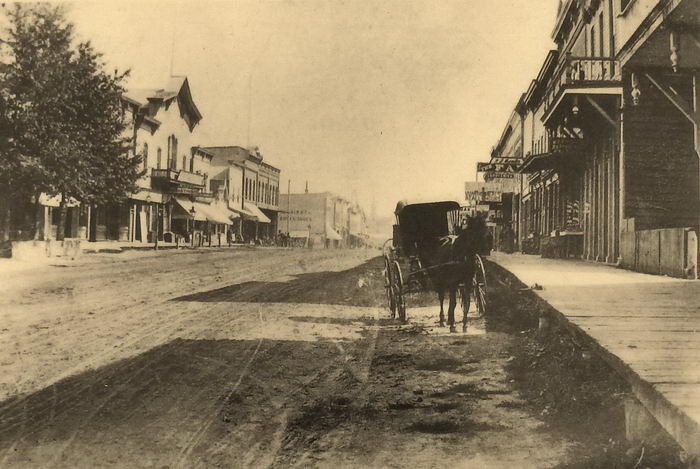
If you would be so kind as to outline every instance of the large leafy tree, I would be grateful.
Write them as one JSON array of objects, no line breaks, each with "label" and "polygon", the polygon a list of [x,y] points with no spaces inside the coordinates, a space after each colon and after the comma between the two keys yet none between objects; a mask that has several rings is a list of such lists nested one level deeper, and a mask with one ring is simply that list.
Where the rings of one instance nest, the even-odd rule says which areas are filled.
[{"label": "large leafy tree", "polygon": [[90,42],[77,42],[72,24],[66,19],[62,6],[39,4],[16,4],[5,10],[10,25],[2,39],[3,55],[7,60],[0,68],[0,135],[0,189],[16,198],[37,198],[40,193],[61,196],[58,236],[62,240],[65,223],[67,201],[74,199],[84,204],[102,204],[119,203],[135,190],[135,182],[140,175],[141,156],[132,151],[131,135],[122,102],[123,82],[128,72],[107,72],[101,54],[95,51]]}]

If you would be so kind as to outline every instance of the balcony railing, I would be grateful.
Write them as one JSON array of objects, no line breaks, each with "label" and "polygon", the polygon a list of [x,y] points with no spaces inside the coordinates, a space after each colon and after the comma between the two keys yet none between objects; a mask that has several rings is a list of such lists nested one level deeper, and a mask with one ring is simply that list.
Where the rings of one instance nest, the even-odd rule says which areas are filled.
[{"label": "balcony railing", "polygon": [[585,144],[585,140],[579,138],[563,137],[556,137],[545,134],[535,145],[532,151],[528,151],[526,156],[537,156],[556,153],[562,154],[581,153]]},{"label": "balcony railing", "polygon": [[173,180],[173,181],[177,180],[178,172],[177,170],[167,169],[157,169],[153,168],[151,172],[151,177],[160,179]]},{"label": "balcony railing", "polygon": [[205,186],[205,177],[204,175],[182,170],[164,169],[152,169],[151,178],[162,179],[173,182],[184,183],[195,186]]},{"label": "balcony railing", "polygon": [[585,140],[579,138],[561,137],[553,137],[545,134],[534,147],[532,152],[528,152],[524,160],[519,169],[520,172],[533,174],[546,169],[555,169],[565,162],[569,161],[571,162],[576,161],[577,157],[583,153],[586,145]]},{"label": "balcony railing", "polygon": [[619,86],[621,79],[619,62],[612,58],[567,56],[558,67],[555,72],[545,95],[545,113],[549,112],[565,89],[573,87],[583,87]]},{"label": "balcony railing", "polygon": [[199,198],[214,198],[214,193],[210,192],[204,192],[202,189],[193,187],[185,186],[176,186],[171,188],[170,193],[176,195],[184,195],[195,196]]}]

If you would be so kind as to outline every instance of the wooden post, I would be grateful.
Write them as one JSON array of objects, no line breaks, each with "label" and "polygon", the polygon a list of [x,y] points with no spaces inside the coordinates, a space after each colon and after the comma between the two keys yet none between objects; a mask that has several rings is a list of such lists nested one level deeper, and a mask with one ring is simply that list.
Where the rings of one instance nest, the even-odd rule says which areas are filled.
[{"label": "wooden post", "polygon": [[[626,209],[625,204],[626,204],[625,179],[625,156],[624,133],[624,107],[625,109],[624,93],[618,100],[619,106],[618,138],[619,143],[618,162],[618,191],[619,195],[618,200],[618,239],[620,239],[622,228],[625,224]],[[618,262],[620,255],[622,253],[618,253]]]},{"label": "wooden post", "polygon": [[59,206],[59,221],[57,229],[56,240],[62,241],[65,237],[65,226],[67,214],[66,198],[66,194],[62,192],[61,196],[61,200]]}]

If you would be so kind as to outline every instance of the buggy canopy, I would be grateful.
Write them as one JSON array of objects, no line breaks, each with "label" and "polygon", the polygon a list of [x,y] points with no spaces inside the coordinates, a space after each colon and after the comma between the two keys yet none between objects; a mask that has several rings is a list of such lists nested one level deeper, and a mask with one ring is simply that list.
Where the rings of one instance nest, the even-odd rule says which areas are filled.
[{"label": "buggy canopy", "polygon": [[400,246],[407,255],[415,254],[417,246],[433,240],[453,233],[459,219],[460,204],[455,201],[423,201],[415,202],[401,201],[397,204],[395,212],[397,220],[397,225],[395,229],[394,244]]}]

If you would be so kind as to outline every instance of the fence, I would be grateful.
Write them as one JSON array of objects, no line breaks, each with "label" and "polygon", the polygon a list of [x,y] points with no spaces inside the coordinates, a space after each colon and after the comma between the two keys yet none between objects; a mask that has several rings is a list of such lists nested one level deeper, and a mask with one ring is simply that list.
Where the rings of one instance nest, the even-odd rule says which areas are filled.
[{"label": "fence", "polygon": [[697,279],[697,263],[698,247],[697,234],[693,228],[670,228],[662,229],[622,232],[621,237],[621,263],[624,268],[650,274],[664,275],[681,278]]}]

